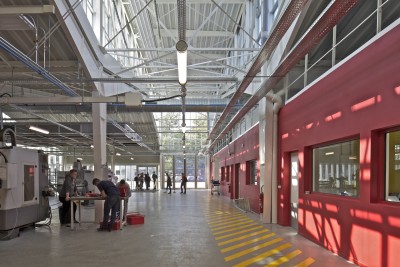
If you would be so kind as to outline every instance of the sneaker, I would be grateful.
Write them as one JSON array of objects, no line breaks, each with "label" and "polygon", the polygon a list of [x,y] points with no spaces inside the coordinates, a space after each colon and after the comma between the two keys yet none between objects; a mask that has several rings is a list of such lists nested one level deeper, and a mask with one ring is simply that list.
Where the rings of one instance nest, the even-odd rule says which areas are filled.
[{"label": "sneaker", "polygon": [[171,194],[171,192],[167,193],[170,194]]},{"label": "sneaker", "polygon": [[97,228],[97,231],[107,231],[107,229],[100,227],[101,228]]}]

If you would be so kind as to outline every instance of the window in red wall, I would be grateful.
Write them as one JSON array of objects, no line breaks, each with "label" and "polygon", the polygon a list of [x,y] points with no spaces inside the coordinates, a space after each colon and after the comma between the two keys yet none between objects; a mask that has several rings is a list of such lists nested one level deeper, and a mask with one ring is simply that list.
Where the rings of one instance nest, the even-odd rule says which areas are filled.
[{"label": "window in red wall", "polygon": [[387,201],[400,202],[400,142],[400,131],[394,131],[386,134],[386,147],[385,151],[386,157],[386,183],[385,198]]},{"label": "window in red wall", "polygon": [[357,139],[319,147],[313,148],[313,191],[344,196],[358,197],[359,193],[359,159],[360,141]]},{"label": "window in red wall", "polygon": [[225,170],[226,176],[226,181],[229,182],[230,178],[230,170],[229,166],[226,166],[226,172]]},{"label": "window in red wall", "polygon": [[251,185],[257,185],[257,162],[256,160],[246,161],[246,184]]},{"label": "window in red wall", "polygon": [[220,169],[221,175],[221,181],[224,181],[225,179],[225,167],[221,167]]}]

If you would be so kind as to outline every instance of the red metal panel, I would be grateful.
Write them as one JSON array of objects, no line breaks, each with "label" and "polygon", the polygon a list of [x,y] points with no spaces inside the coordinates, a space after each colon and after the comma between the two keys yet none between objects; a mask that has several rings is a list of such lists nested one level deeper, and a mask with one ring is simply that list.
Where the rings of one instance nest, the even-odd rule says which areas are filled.
[{"label": "red metal panel", "polygon": [[[279,172],[283,188],[278,195],[279,222],[287,225],[287,217],[290,212],[289,189],[290,185],[288,171],[291,162],[287,158],[288,152],[299,151],[299,233],[311,240],[344,257],[364,266],[398,266],[398,255],[393,251],[400,251],[400,204],[384,202],[383,188],[385,183],[384,160],[384,142],[381,130],[400,125],[400,91],[395,89],[400,87],[400,77],[398,73],[400,66],[400,27],[399,25],[363,50],[284,107],[279,114],[279,137],[280,141]],[[344,197],[328,194],[317,193],[305,194],[311,188],[312,170],[311,146],[355,136],[360,136],[360,193],[358,198]]]}]

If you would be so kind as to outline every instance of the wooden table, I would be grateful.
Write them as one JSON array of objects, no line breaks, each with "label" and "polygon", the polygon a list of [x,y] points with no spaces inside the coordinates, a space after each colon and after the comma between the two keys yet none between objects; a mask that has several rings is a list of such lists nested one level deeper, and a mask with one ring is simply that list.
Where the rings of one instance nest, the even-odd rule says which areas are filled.
[{"label": "wooden table", "polygon": [[[69,201],[73,202],[76,201],[78,205],[78,215],[79,225],[81,225],[81,202],[87,200],[105,200],[106,198],[107,197],[97,196],[75,196],[70,198],[71,200]],[[126,207],[126,201],[127,203],[129,197],[120,197],[120,210],[123,209],[122,217],[120,212],[120,218],[119,218],[121,222],[120,225],[120,230],[122,230],[124,224],[126,224],[126,216],[127,212]],[[73,207],[73,203],[70,208],[71,212],[71,228],[73,231],[74,227],[74,220]]]}]

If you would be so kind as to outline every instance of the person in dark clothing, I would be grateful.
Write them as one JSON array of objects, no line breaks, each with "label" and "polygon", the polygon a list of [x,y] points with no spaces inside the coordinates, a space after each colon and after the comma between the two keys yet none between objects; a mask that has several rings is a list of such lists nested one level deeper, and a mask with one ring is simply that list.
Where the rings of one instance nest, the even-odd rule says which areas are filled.
[{"label": "person in dark clothing", "polygon": [[167,188],[165,194],[168,190],[169,188],[169,193],[167,194],[171,194],[172,181],[170,176],[166,171],[167,181]]},{"label": "person in dark clothing", "polygon": [[156,190],[157,181],[158,177],[155,171],[154,171],[152,175],[152,179],[153,179],[154,186],[153,190]]},{"label": "person in dark clothing", "polygon": [[144,178],[146,186],[146,190],[149,190],[150,186],[150,183],[151,179],[148,173],[146,173]]},{"label": "person in dark clothing", "polygon": [[[62,225],[70,226],[69,225],[71,221],[70,214],[71,203],[70,198],[70,197],[79,195],[77,193],[76,179],[78,174],[76,169],[71,169],[69,173],[65,178],[62,188],[59,194],[59,199],[62,204],[63,204],[62,209],[60,221]],[[77,219],[76,221],[75,216],[77,206],[74,202],[73,205],[74,222],[77,223]]]},{"label": "person in dark clothing", "polygon": [[[97,178],[93,178],[93,185],[97,186],[102,196],[106,198],[104,204],[104,209],[103,222],[101,227],[96,230],[101,231],[107,231],[105,230],[111,231],[112,227],[115,222],[117,213],[120,208],[120,194],[119,190],[115,184],[111,181],[107,180],[101,180]],[[111,210],[111,218],[109,225],[108,222],[110,210]]]},{"label": "person in dark clothing", "polygon": [[187,178],[185,174],[183,173],[182,172],[181,187],[181,194],[186,194],[186,188]]}]

